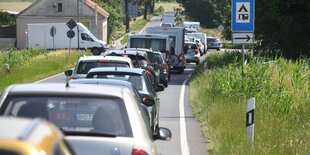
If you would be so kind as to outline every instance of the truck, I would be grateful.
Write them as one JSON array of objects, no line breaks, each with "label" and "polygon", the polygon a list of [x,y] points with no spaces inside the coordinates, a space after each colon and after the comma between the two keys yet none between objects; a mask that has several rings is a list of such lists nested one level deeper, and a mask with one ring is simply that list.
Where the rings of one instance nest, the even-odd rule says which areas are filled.
[{"label": "truck", "polygon": [[173,27],[175,24],[175,15],[172,11],[171,13],[164,12],[162,15],[162,26],[165,26],[170,25],[170,27]]},{"label": "truck", "polygon": [[163,57],[164,57],[167,63],[170,58],[171,52],[171,47],[169,37],[168,35],[156,34],[128,34],[128,37],[127,48],[143,48],[152,49],[153,51],[157,51],[161,52]]},{"label": "truck", "polygon": [[207,38],[206,34],[202,33],[187,33],[186,35],[189,37],[194,37],[200,39],[202,44],[204,47],[204,51],[203,51],[205,55],[207,52]]},{"label": "truck", "polygon": [[[75,35],[70,39],[67,34],[70,29],[65,23],[43,23],[41,24],[27,24],[26,28],[27,34],[26,40],[27,48],[32,48],[55,49],[63,49],[67,48],[84,49],[90,49],[94,55],[99,55],[103,52],[108,48],[107,43],[103,41],[98,39],[81,23],[77,23],[76,27],[72,29]],[[79,34],[78,32],[79,27]]]},{"label": "truck", "polygon": [[147,27],[146,30],[147,34],[159,34],[168,35],[170,40],[171,50],[171,55],[169,60],[168,63],[171,67],[170,69],[179,71],[180,73],[184,72],[184,70],[186,66],[185,54],[183,49],[184,47],[184,41],[185,31],[183,27],[162,27],[154,26],[152,27]]},{"label": "truck", "polygon": [[195,28],[199,33],[199,30],[200,22],[188,22],[184,21],[183,23],[183,27],[186,28]]}]

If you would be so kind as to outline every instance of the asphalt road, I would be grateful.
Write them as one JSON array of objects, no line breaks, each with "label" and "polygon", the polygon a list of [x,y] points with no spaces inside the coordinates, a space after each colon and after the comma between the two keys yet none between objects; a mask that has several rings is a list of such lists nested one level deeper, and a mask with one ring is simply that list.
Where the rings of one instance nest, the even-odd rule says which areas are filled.
[{"label": "asphalt road", "polygon": [[[185,155],[189,154],[196,155],[202,155],[207,154],[207,144],[204,138],[201,133],[200,126],[199,122],[193,117],[193,113],[190,106],[189,101],[189,87],[187,79],[196,66],[193,62],[192,64],[187,64],[185,71],[181,74],[177,73],[172,73],[170,81],[168,83],[168,87],[163,91],[158,93],[160,100],[160,112],[159,116],[160,118],[159,127],[166,127],[170,129],[172,133],[172,139],[169,141],[162,141],[160,140],[156,141],[160,153],[164,155]],[[54,76],[47,79],[42,80],[37,82],[46,83],[66,83],[66,78],[63,73]],[[160,17],[154,17],[146,26],[156,26],[160,25]],[[140,33],[146,33],[143,29]],[[204,55],[201,59],[205,59]]]}]

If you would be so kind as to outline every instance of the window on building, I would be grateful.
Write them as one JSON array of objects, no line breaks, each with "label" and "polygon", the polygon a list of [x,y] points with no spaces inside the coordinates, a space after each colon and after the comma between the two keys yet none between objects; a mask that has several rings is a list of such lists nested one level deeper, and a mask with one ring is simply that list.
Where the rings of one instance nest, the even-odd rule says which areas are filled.
[{"label": "window on building", "polygon": [[58,2],[57,5],[57,12],[63,12],[63,2]]}]

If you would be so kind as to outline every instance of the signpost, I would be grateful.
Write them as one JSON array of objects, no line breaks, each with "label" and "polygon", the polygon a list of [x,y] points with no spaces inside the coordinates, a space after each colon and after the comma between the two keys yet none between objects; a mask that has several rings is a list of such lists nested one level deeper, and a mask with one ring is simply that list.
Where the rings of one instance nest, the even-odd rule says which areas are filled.
[{"label": "signpost", "polygon": [[50,30],[50,34],[53,38],[53,48],[55,51],[55,44],[54,40],[56,33],[56,27],[54,26],[52,26]]},{"label": "signpost", "polygon": [[246,144],[251,144],[251,145],[253,144],[254,136],[254,118],[255,102],[255,98],[253,98],[247,101],[247,106],[246,123]]},{"label": "signpost", "polygon": [[244,46],[247,44],[254,44],[254,21],[255,15],[254,17],[255,11],[255,0],[232,0],[232,16],[231,20],[232,36],[232,44],[237,44],[242,45],[242,79],[244,79],[244,73],[243,69],[244,59]]},{"label": "signpost", "polygon": [[[71,20],[66,23],[66,24],[70,30],[67,32],[67,37],[70,38],[69,49],[69,54],[70,56],[71,44],[71,40],[75,35],[75,33],[72,29],[76,27],[77,25],[77,24],[72,18]],[[67,60],[68,62],[68,59]]]}]

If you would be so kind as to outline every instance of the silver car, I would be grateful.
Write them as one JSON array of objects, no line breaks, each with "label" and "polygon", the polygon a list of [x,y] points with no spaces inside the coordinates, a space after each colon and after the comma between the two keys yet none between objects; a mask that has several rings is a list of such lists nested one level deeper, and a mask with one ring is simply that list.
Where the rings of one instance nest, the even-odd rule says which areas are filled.
[{"label": "silver car", "polygon": [[70,80],[85,78],[86,75],[90,69],[98,67],[119,67],[132,68],[134,67],[132,62],[130,58],[126,57],[104,56],[82,56],[78,61],[72,75],[71,74]]},{"label": "silver car", "polygon": [[153,135],[148,119],[133,93],[128,87],[120,86],[109,86],[101,87],[96,85],[82,84],[71,84],[67,85],[61,84],[22,84],[20,85],[13,85],[7,88],[2,94],[0,101],[0,115],[4,115],[14,117],[28,117],[32,118],[37,117],[45,118],[60,128],[66,134],[66,139],[78,154],[85,155],[106,155],[135,154],[139,153],[146,154],[158,154],[158,150],[154,140],[159,139],[168,140],[172,137],[169,130],[165,128],[159,128],[158,135]]},{"label": "silver car", "polygon": [[186,62],[195,62],[197,66],[200,62],[200,55],[201,57],[198,46],[196,43],[190,42],[185,42],[184,44],[185,54],[186,52],[185,58],[186,56]]}]

